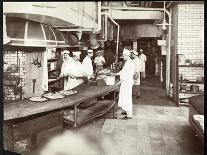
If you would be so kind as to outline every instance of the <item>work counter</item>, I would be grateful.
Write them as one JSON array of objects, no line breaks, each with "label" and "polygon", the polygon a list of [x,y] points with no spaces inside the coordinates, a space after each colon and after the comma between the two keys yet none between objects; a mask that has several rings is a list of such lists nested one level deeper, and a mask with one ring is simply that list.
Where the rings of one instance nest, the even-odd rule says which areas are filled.
[{"label": "work counter", "polygon": [[66,97],[61,99],[51,100],[43,102],[35,102],[27,100],[20,101],[10,104],[6,104],[4,107],[4,137],[6,148],[10,150],[15,150],[14,147],[16,141],[23,140],[31,137],[32,145],[36,145],[39,133],[55,127],[57,126],[62,127],[64,121],[60,113],[60,111],[68,108],[72,108],[74,112],[74,121],[66,121],[66,123],[71,123],[72,126],[75,127],[86,122],[102,115],[114,107],[118,96],[115,95],[109,106],[101,111],[92,115],[88,116],[82,120],[78,122],[78,118],[82,116],[82,112],[78,113],[78,105],[97,97],[104,96],[112,92],[114,92],[119,88],[119,84],[111,86],[95,86],[83,85],[76,88],[73,90],[77,90],[77,93]]}]

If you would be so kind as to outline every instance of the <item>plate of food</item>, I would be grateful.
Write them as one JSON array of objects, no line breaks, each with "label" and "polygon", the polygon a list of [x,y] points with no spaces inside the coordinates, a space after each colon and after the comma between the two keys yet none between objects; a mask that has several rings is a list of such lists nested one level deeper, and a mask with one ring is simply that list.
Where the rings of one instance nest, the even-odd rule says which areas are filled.
[{"label": "plate of food", "polygon": [[60,99],[65,97],[65,96],[58,93],[49,93],[42,95],[46,98],[54,100],[55,99]]},{"label": "plate of food", "polygon": [[30,101],[41,102],[47,101],[47,99],[43,97],[39,96],[36,96],[29,98]]},{"label": "plate of food", "polygon": [[74,94],[78,93],[77,92],[76,90],[69,90],[67,91],[64,90],[57,92],[62,95],[68,96]]}]

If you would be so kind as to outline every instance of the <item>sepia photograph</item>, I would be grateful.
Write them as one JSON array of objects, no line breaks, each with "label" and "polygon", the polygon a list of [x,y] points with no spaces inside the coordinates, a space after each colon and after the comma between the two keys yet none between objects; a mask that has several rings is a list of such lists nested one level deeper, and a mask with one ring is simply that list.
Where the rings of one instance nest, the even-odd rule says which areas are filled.
[{"label": "sepia photograph", "polygon": [[64,1],[3,2],[2,24],[3,56],[2,68],[3,73],[2,98],[3,128],[3,153],[10,152],[20,155],[204,155],[204,1],[73,1]]}]

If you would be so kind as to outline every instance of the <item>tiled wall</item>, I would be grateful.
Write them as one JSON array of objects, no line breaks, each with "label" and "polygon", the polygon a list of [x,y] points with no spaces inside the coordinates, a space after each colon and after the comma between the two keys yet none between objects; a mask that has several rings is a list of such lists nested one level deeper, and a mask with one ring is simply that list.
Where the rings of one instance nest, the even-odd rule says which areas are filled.
[{"label": "tiled wall", "polygon": [[[185,59],[204,59],[204,41],[202,37],[204,26],[204,4],[198,4],[194,3],[192,4],[189,2],[184,2],[178,5],[178,44],[177,53],[179,54],[183,54],[185,55]],[[200,76],[204,75],[204,69],[202,68],[191,68],[186,67],[184,68],[180,68],[180,74],[183,74],[185,78],[190,78],[194,79],[198,76]]]},{"label": "tiled wall", "polygon": [[[173,23],[178,25],[177,26],[177,33],[175,32],[175,36],[177,35],[177,39],[176,41],[176,37],[174,38],[175,42],[175,51],[177,51],[177,54],[184,54],[185,59],[200,59],[204,60],[204,36],[203,38],[204,32],[204,5],[202,2],[198,2],[184,1],[185,2],[180,2],[177,6],[177,13],[175,10],[173,13],[177,14],[177,23]],[[179,67],[179,74],[182,74],[184,79],[195,80],[199,77],[204,76],[204,68],[202,67]],[[200,89],[203,89],[203,85],[200,85]],[[180,97],[183,97],[182,94],[179,94]]]},{"label": "tiled wall", "polygon": [[[14,76],[18,79],[22,79],[19,84],[18,86],[12,85],[14,86],[9,86],[11,85],[5,82],[6,81],[12,81],[15,79],[13,78],[4,78],[4,99],[5,101],[12,100],[16,100],[20,99],[21,95],[21,86],[22,88],[22,92],[24,91],[25,81],[25,77],[26,53],[22,51],[5,51],[4,49],[4,55],[3,59],[4,63],[3,70],[4,68],[4,75],[6,75],[6,71],[8,73],[10,77]],[[15,93],[15,89],[18,89],[17,94]],[[14,70],[16,67],[20,69]],[[19,60],[18,62],[16,61]],[[17,54],[18,52],[18,56]]]}]

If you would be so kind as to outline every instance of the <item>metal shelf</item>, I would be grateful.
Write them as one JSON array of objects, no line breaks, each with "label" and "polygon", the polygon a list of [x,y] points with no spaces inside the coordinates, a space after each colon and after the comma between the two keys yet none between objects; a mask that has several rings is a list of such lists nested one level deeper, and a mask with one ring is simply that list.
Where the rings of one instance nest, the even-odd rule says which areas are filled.
[{"label": "metal shelf", "polygon": [[204,91],[197,92],[185,91],[179,91],[179,93],[190,94],[202,94],[203,92]]},{"label": "metal shelf", "polygon": [[179,81],[179,83],[185,84],[183,83],[196,84],[204,84],[204,81]]},{"label": "metal shelf", "polygon": [[52,59],[48,59],[48,61],[56,61],[60,59],[58,58],[50,58]]},{"label": "metal shelf", "polygon": [[178,67],[204,67],[204,65],[178,65]]},{"label": "metal shelf", "polygon": [[53,72],[58,70],[56,69],[52,69],[54,70],[50,70],[47,72]]},{"label": "metal shelf", "polygon": [[59,79],[48,79],[48,83],[51,83],[59,81]]}]

